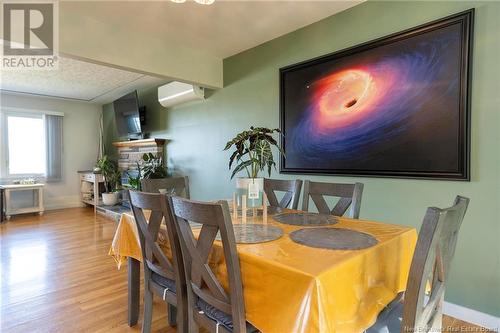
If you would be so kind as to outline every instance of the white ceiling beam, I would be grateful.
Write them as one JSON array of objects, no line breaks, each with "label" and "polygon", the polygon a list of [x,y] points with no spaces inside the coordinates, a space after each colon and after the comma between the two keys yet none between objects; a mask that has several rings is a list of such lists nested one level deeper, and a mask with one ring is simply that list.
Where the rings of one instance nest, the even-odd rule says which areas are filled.
[{"label": "white ceiling beam", "polygon": [[202,86],[220,89],[223,85],[223,59],[206,53],[201,49],[191,49],[178,45],[170,45],[156,36],[142,34],[135,31],[133,27],[129,29],[117,29],[113,26],[80,14],[78,9],[84,2],[60,2],[59,36],[60,40],[59,48],[62,54],[101,64],[107,64],[134,71],[166,78],[164,79],[195,83]]}]

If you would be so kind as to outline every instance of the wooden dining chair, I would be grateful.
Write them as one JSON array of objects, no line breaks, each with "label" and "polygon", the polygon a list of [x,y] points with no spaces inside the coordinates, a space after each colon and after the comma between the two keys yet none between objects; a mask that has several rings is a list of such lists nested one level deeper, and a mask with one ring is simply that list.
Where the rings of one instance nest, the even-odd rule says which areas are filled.
[{"label": "wooden dining chair", "polygon": [[[426,332],[437,332],[442,330],[442,308],[444,299],[445,285],[449,277],[450,265],[454,256],[459,230],[469,203],[469,198],[457,196],[452,207],[445,209],[441,209],[433,207],[428,208],[421,227],[410,269],[406,292],[395,299],[380,313],[375,324],[366,331],[367,333]],[[430,293],[425,292],[430,284]]]},{"label": "wooden dining chair", "polygon": [[167,193],[164,194],[180,196],[186,198],[190,199],[189,186],[189,180],[187,176],[182,177],[173,177],[158,179],[145,179],[141,180],[141,188],[143,192],[154,193],[158,193],[163,190]]},{"label": "wooden dining chair", "polygon": [[[269,202],[270,206],[283,208],[287,208],[298,209],[298,203],[302,186],[302,180],[285,180],[269,179],[265,178],[264,181],[264,191],[266,195]],[[276,192],[284,192],[283,196],[279,202],[277,197]]]},{"label": "wooden dining chair", "polygon": [[[168,318],[170,326],[177,326],[177,332],[185,332],[188,328],[187,305],[187,297],[183,265],[177,265],[183,260],[177,257],[178,253],[172,250],[172,261],[167,257],[160,247],[158,242],[161,223],[170,217],[169,202],[165,195],[140,192],[136,191],[129,191],[128,193],[139,236],[143,259],[144,275],[144,315],[142,332],[146,333],[151,331],[153,303],[153,294],[160,296],[168,305]],[[178,246],[179,239],[174,228],[167,227],[167,233],[170,246]],[[149,221],[144,214],[144,210],[150,211]]]},{"label": "wooden dining chair", "polygon": [[[359,218],[363,187],[363,183],[347,184],[334,183],[312,182],[305,179],[304,184],[303,203],[302,210],[308,211],[309,207],[309,199],[312,199],[319,213],[324,214],[329,214],[337,216],[344,216],[350,206],[350,212],[345,216],[356,219]],[[340,197],[333,209],[329,208],[324,196]]]},{"label": "wooden dining chair", "polygon": [[[200,326],[211,332],[233,332],[240,333],[257,331],[252,325],[246,322],[244,300],[239,261],[234,233],[229,210],[227,202],[207,203],[192,201],[178,197],[168,197],[171,203],[173,219],[169,219],[179,235],[182,255],[184,262],[188,299],[189,322],[190,332],[198,332]],[[227,292],[223,287],[216,274],[209,266],[208,259],[212,249],[214,241],[218,233],[220,233],[229,286]],[[198,238],[194,237],[189,221],[202,224]]]}]

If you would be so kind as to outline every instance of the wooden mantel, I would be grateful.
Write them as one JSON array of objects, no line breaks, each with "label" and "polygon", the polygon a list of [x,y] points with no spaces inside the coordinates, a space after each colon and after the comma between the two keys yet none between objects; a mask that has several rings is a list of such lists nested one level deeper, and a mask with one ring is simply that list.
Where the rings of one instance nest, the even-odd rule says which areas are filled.
[{"label": "wooden mantel", "polygon": [[134,140],[126,141],[114,142],[113,145],[118,148],[125,147],[134,147],[155,146],[164,146],[166,142],[166,140],[164,139],[152,138],[150,139]]},{"label": "wooden mantel", "polygon": [[141,160],[143,155],[147,153],[151,153],[158,156],[164,157],[164,147],[167,142],[168,141],[164,139],[153,138],[149,139],[137,140],[114,142],[113,144],[118,150],[119,157],[118,161],[118,165],[119,169],[123,171],[137,168],[137,163]]}]

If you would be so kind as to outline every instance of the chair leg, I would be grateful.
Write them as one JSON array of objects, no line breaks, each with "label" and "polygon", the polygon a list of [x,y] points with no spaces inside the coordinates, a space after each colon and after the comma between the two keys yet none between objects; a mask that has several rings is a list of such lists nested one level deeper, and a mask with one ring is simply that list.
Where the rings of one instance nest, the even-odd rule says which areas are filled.
[{"label": "chair leg", "polygon": [[188,324],[188,332],[191,333],[199,333],[200,331],[198,324],[195,321],[193,317],[192,311],[190,309],[189,313]]},{"label": "chair leg", "polygon": [[167,303],[168,319],[168,323],[170,327],[173,327],[177,325],[177,308],[173,305],[169,303]]},{"label": "chair leg", "polygon": [[444,299],[444,294],[436,306],[436,310],[434,316],[431,323],[431,327],[429,331],[431,333],[436,333],[443,332],[442,325],[442,319],[443,315],[442,310]]},{"label": "chair leg", "polygon": [[180,306],[176,306],[175,308],[176,316],[176,326],[177,332],[188,332],[189,323],[188,322],[188,315],[184,305],[182,303]]},{"label": "chair leg", "polygon": [[152,316],[153,306],[153,293],[148,289],[150,288],[145,288],[144,297],[144,309],[143,318],[142,333],[150,333],[151,331]]}]

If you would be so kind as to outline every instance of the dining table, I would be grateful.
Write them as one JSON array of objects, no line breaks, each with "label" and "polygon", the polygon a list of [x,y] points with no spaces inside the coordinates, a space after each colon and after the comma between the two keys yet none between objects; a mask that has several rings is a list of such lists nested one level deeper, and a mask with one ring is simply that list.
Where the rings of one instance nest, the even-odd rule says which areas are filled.
[{"label": "dining table", "polygon": [[[415,228],[406,226],[366,220],[335,217],[335,223],[320,226],[283,224],[277,217],[282,215],[266,214],[265,218],[258,214],[244,218],[233,218],[233,224],[258,224],[276,227],[283,231],[280,238],[270,241],[237,245],[243,288],[246,319],[261,332],[362,332],[375,322],[379,313],[401,292],[405,290],[417,236]],[[124,213],[121,217],[109,252],[115,259],[119,269],[127,262],[128,276],[128,318],[130,327],[138,322],[140,297],[140,264],[142,257],[138,232],[132,213]],[[331,231],[355,232],[370,236],[374,241],[366,247],[351,249],[333,249],[304,245],[297,236],[305,230],[319,227],[336,229]],[[213,249],[219,249],[219,255],[210,254],[209,265],[227,289],[227,276],[220,241],[216,240]],[[161,228],[159,238],[160,247],[170,256],[166,228]],[[326,233],[318,228],[316,236]],[[299,211],[285,210],[285,213],[294,213]],[[199,232],[194,225],[193,234]]]}]

